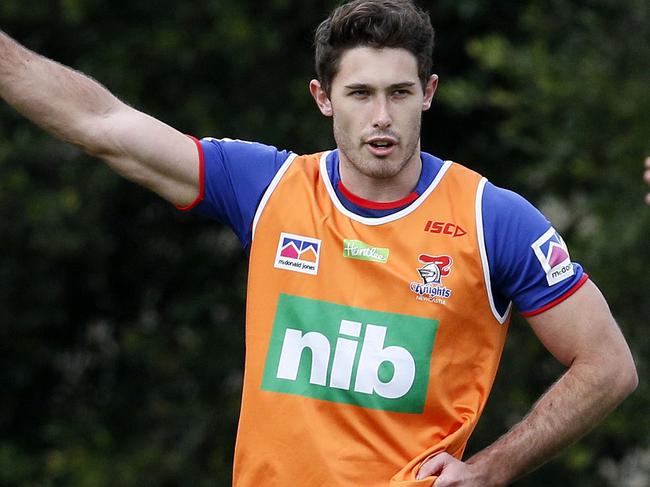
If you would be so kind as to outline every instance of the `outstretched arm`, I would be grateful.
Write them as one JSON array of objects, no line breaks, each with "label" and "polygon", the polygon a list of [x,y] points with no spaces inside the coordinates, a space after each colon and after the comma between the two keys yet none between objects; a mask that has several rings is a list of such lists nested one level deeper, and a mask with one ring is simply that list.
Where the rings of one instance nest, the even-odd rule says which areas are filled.
[{"label": "outstretched arm", "polygon": [[444,452],[432,458],[421,467],[418,478],[434,475],[439,475],[434,487],[469,487],[504,486],[548,460],[561,450],[581,437],[635,389],[638,379],[630,351],[601,293],[592,282],[588,281],[570,298],[542,314],[528,319],[538,337],[549,350],[568,370],[537,402],[526,417],[492,445],[462,463]]},{"label": "outstretched arm", "polygon": [[19,112],[55,136],[78,146],[90,154],[103,159],[118,173],[154,191],[178,206],[187,205],[195,199],[199,190],[199,173],[197,147],[191,139],[160,121],[134,109],[119,100],[97,82],[81,73],[30,51],[0,31],[0,96]]}]

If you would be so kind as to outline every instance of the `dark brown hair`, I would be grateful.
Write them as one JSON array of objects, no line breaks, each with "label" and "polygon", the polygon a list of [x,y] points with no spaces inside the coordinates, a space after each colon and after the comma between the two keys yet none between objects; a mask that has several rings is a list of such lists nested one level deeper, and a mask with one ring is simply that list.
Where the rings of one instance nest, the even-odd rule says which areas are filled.
[{"label": "dark brown hair", "polygon": [[418,68],[418,75],[424,88],[432,70],[432,59],[434,40],[434,31],[428,14],[414,4],[413,0],[356,0],[341,5],[334,10],[329,17],[320,24],[315,33],[315,60],[317,76],[325,92],[329,93],[332,82],[338,71],[341,57],[346,50],[362,46],[378,48],[404,48],[416,57]]}]

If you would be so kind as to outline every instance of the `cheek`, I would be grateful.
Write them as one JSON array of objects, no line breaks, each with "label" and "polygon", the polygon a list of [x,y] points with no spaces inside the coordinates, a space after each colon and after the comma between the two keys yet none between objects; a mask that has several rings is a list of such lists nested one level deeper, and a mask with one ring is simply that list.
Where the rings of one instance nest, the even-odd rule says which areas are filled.
[{"label": "cheek", "polygon": [[420,133],[421,124],[422,118],[422,112],[419,110],[413,110],[408,112],[409,113],[408,117],[404,119],[406,125],[405,127],[409,132],[413,132],[413,135],[419,137]]},{"label": "cheek", "polygon": [[344,126],[348,128],[357,128],[363,125],[364,121],[367,117],[368,106],[366,104],[351,102],[348,100],[334,100],[332,105],[333,117],[334,119],[338,120],[339,126]]},{"label": "cheek", "polygon": [[334,129],[347,138],[352,138],[359,134],[363,129],[363,117],[358,114],[352,115],[348,113],[341,114],[340,112],[334,114],[333,119]]},{"label": "cheek", "polygon": [[349,139],[349,132],[346,128],[342,122],[339,117],[333,116],[333,133],[336,144],[339,148],[345,148],[350,146]]}]

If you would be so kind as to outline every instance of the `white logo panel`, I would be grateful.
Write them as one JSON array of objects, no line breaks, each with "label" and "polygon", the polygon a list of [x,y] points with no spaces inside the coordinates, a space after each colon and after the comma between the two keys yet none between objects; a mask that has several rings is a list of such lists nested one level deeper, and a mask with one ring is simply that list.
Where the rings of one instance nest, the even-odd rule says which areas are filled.
[{"label": "white logo panel", "polygon": [[287,270],[313,275],[318,273],[321,246],[321,240],[313,238],[282,232],[279,238],[274,267]]},{"label": "white logo panel", "polygon": [[549,287],[565,280],[574,275],[574,269],[570,257],[568,249],[563,239],[555,229],[552,227],[535,241],[531,246],[546,275],[546,277]]}]

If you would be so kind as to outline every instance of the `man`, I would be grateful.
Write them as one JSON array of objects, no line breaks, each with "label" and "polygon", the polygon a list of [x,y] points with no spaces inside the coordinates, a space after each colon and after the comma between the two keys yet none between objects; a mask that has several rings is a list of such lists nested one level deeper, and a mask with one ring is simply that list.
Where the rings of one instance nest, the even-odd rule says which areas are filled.
[{"label": "man", "polygon": [[[503,486],[540,464],[585,433],[636,387],[637,377],[631,354],[600,293],[578,264],[571,263],[564,241],[543,217],[521,197],[492,185],[471,170],[420,151],[421,113],[429,109],[439,80],[431,72],[433,32],[428,16],[407,0],[357,0],[337,8],[316,32],[317,79],[308,86],[321,113],[332,118],[337,150],[302,156],[254,143],[212,139],[194,140],[121,102],[91,79],[31,52],[5,36],[0,37],[0,95],[19,111],[55,135],[105,160],[115,171],[161,195],[181,209],[196,208],[231,225],[250,254],[245,376],[234,472],[235,486]],[[497,369],[513,301],[545,346],[568,370],[539,400],[525,418],[487,449],[462,462],[464,447],[483,409]]]}]

